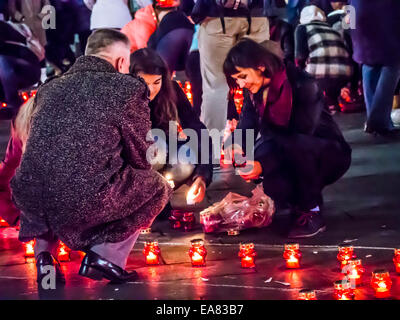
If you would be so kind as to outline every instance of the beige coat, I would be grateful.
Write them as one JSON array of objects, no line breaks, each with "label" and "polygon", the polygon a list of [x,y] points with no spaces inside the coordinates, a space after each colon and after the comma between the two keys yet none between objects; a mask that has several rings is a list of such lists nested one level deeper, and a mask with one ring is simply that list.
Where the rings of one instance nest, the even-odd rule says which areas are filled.
[{"label": "beige coat", "polygon": [[18,22],[23,22],[28,25],[31,30],[33,34],[40,42],[42,46],[46,46],[46,34],[45,29],[42,28],[42,20],[46,14],[41,14],[42,8],[46,5],[50,5],[49,0],[9,0],[9,12],[11,17]]}]

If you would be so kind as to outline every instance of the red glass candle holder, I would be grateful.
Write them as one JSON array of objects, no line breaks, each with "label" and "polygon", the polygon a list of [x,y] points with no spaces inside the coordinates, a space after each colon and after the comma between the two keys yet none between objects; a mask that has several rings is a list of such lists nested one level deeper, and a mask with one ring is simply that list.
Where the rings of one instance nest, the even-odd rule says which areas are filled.
[{"label": "red glass candle holder", "polygon": [[143,253],[145,257],[146,263],[148,265],[156,265],[160,264],[160,257],[161,251],[159,247],[158,241],[155,241],[151,242],[145,242]]},{"label": "red glass candle holder", "polygon": [[334,294],[333,296],[335,300],[354,300],[355,298],[355,289],[353,288],[352,287],[350,282],[341,280],[337,280],[339,281],[334,282]]},{"label": "red glass candle holder", "polygon": [[209,233],[214,232],[219,230],[219,226],[222,222],[222,218],[220,215],[212,214],[207,209],[201,212],[200,213],[200,222],[205,233]]},{"label": "red glass candle holder", "polygon": [[394,256],[393,260],[395,267],[397,273],[400,274],[400,249],[395,249],[394,252]]},{"label": "red glass candle holder", "polygon": [[189,250],[189,255],[193,267],[201,267],[205,266],[206,262],[206,258],[207,252],[204,246],[204,241],[201,239],[193,239],[195,240],[191,240],[191,247]]},{"label": "red glass candle holder", "polygon": [[304,289],[300,291],[298,296],[298,300],[317,300],[316,293],[314,290],[306,289]]},{"label": "red glass candle holder", "polygon": [[392,284],[389,273],[388,271],[384,269],[379,269],[381,270],[376,270],[372,273],[371,284],[371,285],[375,291],[375,294],[376,298],[386,298],[390,297],[390,291]]},{"label": "red glass candle holder", "polygon": [[346,276],[346,278],[350,283],[352,287],[353,288],[362,284],[362,276],[365,271],[366,270],[362,267],[362,263],[361,259],[350,259],[342,270],[343,274],[344,272]]},{"label": "red glass candle holder", "polygon": [[244,100],[243,89],[236,89],[234,92],[234,101],[237,112],[240,115],[243,105]]},{"label": "red glass candle holder", "polygon": [[344,245],[338,247],[339,252],[337,256],[337,258],[340,264],[340,269],[342,270],[347,264],[348,260],[357,258],[356,257],[355,253],[354,255],[354,250],[353,246],[348,245]]},{"label": "red glass candle holder", "polygon": [[70,254],[71,250],[62,242],[60,242],[57,252],[57,259],[61,262],[65,262],[70,261]]},{"label": "red glass candle holder", "polygon": [[185,212],[183,215],[181,222],[181,223],[183,227],[184,231],[190,231],[194,229],[196,220],[195,219],[194,212]]},{"label": "red glass candle holder", "polygon": [[4,220],[0,218],[0,228],[10,227],[9,226],[9,224]]},{"label": "red glass candle holder", "polygon": [[253,243],[248,243],[250,244],[240,244],[240,249],[238,255],[241,259],[241,267],[244,268],[254,268],[255,266],[255,260],[256,254],[255,247]]},{"label": "red glass candle holder", "polygon": [[34,257],[34,252],[35,240],[31,240],[31,241],[24,243],[25,254],[23,255],[27,258],[32,257]]},{"label": "red glass candle holder", "polygon": [[169,218],[170,224],[171,222],[171,227],[174,229],[179,229],[182,227],[182,223],[181,221],[183,217],[184,213],[184,211],[178,210],[172,210],[171,215]]},{"label": "red glass candle holder", "polygon": [[299,244],[295,243],[290,243],[292,244],[285,244],[285,250],[283,254],[283,257],[286,261],[286,267],[290,269],[299,268],[300,266],[300,262],[302,255],[300,250],[299,249]]}]

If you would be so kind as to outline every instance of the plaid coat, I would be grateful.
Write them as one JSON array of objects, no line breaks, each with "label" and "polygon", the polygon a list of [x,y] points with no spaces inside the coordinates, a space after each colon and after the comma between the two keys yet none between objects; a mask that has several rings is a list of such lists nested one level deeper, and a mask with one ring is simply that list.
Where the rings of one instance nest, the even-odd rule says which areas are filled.
[{"label": "plaid coat", "polygon": [[30,135],[18,170],[11,183],[14,200],[22,212],[21,219],[20,240],[25,241],[51,231],[71,248],[80,250],[105,242],[119,242],[125,240],[134,232],[144,227],[148,227],[168,202],[172,191],[163,177],[152,170],[146,159],[146,152],[150,144],[146,140],[146,135],[151,128],[150,115],[148,105],[148,92],[144,82],[132,76],[118,73],[108,62],[93,56],[85,56],[79,58],[67,73],[44,84],[37,93],[36,100],[39,110],[33,119]]}]

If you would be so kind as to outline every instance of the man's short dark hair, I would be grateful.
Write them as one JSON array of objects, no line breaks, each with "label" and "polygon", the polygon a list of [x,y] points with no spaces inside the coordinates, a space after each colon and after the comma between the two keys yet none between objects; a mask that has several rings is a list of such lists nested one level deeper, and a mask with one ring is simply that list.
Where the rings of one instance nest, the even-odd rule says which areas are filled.
[{"label": "man's short dark hair", "polygon": [[130,42],[126,35],[117,30],[111,29],[98,29],[89,36],[85,52],[85,55],[92,55],[97,54],[102,51],[107,47],[117,42],[121,42],[130,47]]}]

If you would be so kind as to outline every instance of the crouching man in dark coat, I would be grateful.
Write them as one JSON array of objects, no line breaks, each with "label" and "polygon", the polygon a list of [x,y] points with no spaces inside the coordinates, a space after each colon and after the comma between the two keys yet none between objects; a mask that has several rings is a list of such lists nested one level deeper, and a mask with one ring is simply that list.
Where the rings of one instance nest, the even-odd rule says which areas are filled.
[{"label": "crouching man in dark coat", "polygon": [[145,138],[151,128],[148,90],[145,82],[129,74],[130,41],[118,31],[104,29],[94,32],[89,38],[85,56],[79,58],[67,73],[42,85],[36,96],[38,111],[33,118],[30,133],[20,167],[11,183],[14,200],[22,212],[21,219],[20,240],[25,241],[36,238],[35,253],[39,282],[44,276],[44,266],[52,265],[56,268],[57,280],[64,281],[59,265],[54,257],[58,239],[74,250],[86,251],[79,273],[83,276],[98,280],[105,278],[118,283],[135,280],[138,273],[125,271],[127,258],[142,228],[148,227],[168,202],[172,191],[165,179],[152,169],[145,156],[150,143]]}]

